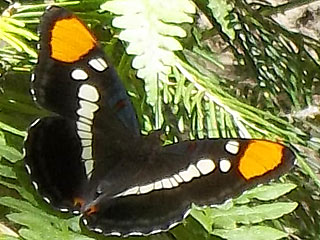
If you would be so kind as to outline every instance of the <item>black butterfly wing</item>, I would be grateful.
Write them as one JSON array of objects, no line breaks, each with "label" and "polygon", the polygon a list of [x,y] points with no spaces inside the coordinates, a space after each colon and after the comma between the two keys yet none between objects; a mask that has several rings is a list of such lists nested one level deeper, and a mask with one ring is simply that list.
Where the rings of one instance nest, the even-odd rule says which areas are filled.
[{"label": "black butterfly wing", "polygon": [[[65,210],[70,209],[74,210],[79,208],[75,204],[85,199],[82,191],[94,167],[95,155],[104,157],[105,166],[109,172],[118,162],[116,158],[108,158],[95,150],[109,148],[117,142],[117,136],[126,136],[130,138],[138,138],[139,129],[132,105],[120,80],[95,38],[87,28],[77,17],[67,10],[59,7],[52,7],[47,10],[42,18],[40,29],[41,36],[40,43],[39,59],[31,83],[31,92],[35,100],[43,107],[57,114],[57,116],[41,119],[31,126],[28,131],[28,137],[25,143],[26,154],[25,163],[33,183],[44,197],[47,202],[60,209]],[[106,155],[115,154],[117,152],[111,151]],[[100,141],[101,134],[105,142]]]},{"label": "black butterfly wing", "polygon": [[104,52],[92,33],[88,29],[74,14],[64,8],[52,7],[46,11],[41,20],[40,31],[41,36],[40,45],[39,58],[31,84],[31,90],[34,97],[41,106],[62,116],[77,120],[81,117],[87,118],[95,123],[96,128],[104,129],[111,125],[121,125],[126,128],[128,134],[138,135],[139,129],[135,113],[127,94],[113,67],[106,57]]},{"label": "black butterfly wing", "polygon": [[223,139],[212,140],[190,141],[172,145],[155,150],[155,154],[148,153],[149,158],[143,158],[144,164],[139,163],[139,169],[133,166],[136,174],[132,175],[131,170],[127,171],[129,165],[121,170],[127,174],[125,179],[121,179],[123,175],[118,172],[118,176],[113,176],[118,183],[124,182],[131,186],[114,196],[103,193],[88,204],[84,217],[84,222],[90,229],[112,235],[126,235],[149,234],[170,228],[183,219],[192,202],[199,205],[212,205],[221,203],[229,198],[236,196],[248,188],[277,177],[289,170],[294,164],[294,156],[290,149],[280,144],[263,140]]},{"label": "black butterfly wing", "polygon": [[25,164],[28,172],[32,177],[32,182],[34,186],[41,194],[45,200],[61,210],[66,211],[70,210],[75,211],[79,211],[79,206],[75,205],[75,201],[77,197],[81,196],[83,189],[87,184],[87,180],[84,163],[80,161],[81,157],[81,144],[75,133],[76,129],[74,121],[59,117],[48,117],[36,121],[29,129],[27,138],[25,142],[25,151],[26,149]]}]

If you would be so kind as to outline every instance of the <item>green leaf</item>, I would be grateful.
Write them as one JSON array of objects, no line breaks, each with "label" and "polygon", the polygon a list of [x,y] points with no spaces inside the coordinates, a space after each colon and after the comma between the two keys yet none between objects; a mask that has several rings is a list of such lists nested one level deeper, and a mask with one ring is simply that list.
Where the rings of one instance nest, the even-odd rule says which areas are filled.
[{"label": "green leaf", "polygon": [[5,131],[9,132],[18,136],[24,137],[26,136],[26,132],[25,131],[21,131],[6,124],[0,121],[0,129],[1,129]]},{"label": "green leaf", "polygon": [[262,185],[255,188],[247,191],[241,195],[241,196],[234,200],[235,203],[240,204],[244,204],[249,202],[250,200],[255,198],[262,201],[267,201],[276,199],[283,195],[284,195],[296,188],[296,185],[291,183],[284,184],[280,183],[273,183],[275,184],[266,185]]},{"label": "green leaf", "polygon": [[73,232],[68,230],[67,221],[63,220],[52,221],[52,219],[48,219],[44,217],[32,214],[32,213],[23,212],[21,213],[12,213],[5,216],[12,221],[21,225],[28,227],[30,229],[24,229],[21,231],[19,231],[20,235],[28,239],[33,239],[37,240],[46,239],[61,239],[84,240],[91,240],[94,238],[87,237],[78,233]]},{"label": "green leaf", "polygon": [[218,207],[216,208],[210,208],[208,207],[200,210],[192,209],[191,214],[208,232],[212,232],[212,229],[228,229],[230,230],[237,229],[238,225],[247,225],[260,223],[266,220],[273,220],[281,217],[286,214],[290,213],[295,210],[298,205],[297,203],[288,202],[284,202],[265,204],[258,205],[253,207],[245,206],[233,206],[231,202]]},{"label": "green leaf", "polygon": [[13,147],[7,146],[9,145],[4,145],[0,144],[0,157],[4,157],[5,158],[11,162],[13,163],[18,161],[22,159],[23,157],[23,155],[17,150]]},{"label": "green leaf", "polygon": [[173,69],[175,73],[175,77],[177,80],[177,84],[176,91],[174,97],[174,104],[178,104],[183,96],[182,95],[185,82],[185,80],[186,80],[184,76],[181,76],[177,71],[175,67],[174,69]]},{"label": "green leaf", "polygon": [[208,3],[208,8],[210,9],[213,16],[216,20],[221,26],[222,30],[225,34],[227,34],[230,39],[234,40],[235,36],[235,32],[230,23],[231,23],[229,15],[233,8],[233,7],[230,2],[231,1],[219,0],[209,0]]},{"label": "green leaf", "polygon": [[[17,161],[22,159],[23,155],[17,150],[14,147],[8,146],[6,140],[5,135],[4,133],[0,131],[0,159],[3,157],[7,159],[9,161],[13,163],[17,162]],[[1,121],[0,124],[0,128],[3,127],[7,130],[13,130],[9,132],[13,133],[12,132],[12,131],[15,133],[20,133],[15,130],[15,129],[9,127],[5,127],[8,125],[2,125],[1,127]],[[4,169],[5,168],[1,169],[4,170]]]},{"label": "green leaf", "polygon": [[[32,193],[29,192],[29,191],[22,187],[16,184],[9,183],[0,179],[0,184],[10,189],[16,190],[21,196],[29,202],[36,206],[37,204],[37,203]],[[4,205],[7,206],[5,203],[1,205]],[[9,204],[8,206],[11,207]],[[0,200],[1,201],[1,197]],[[0,203],[1,204],[1,202]]]},{"label": "green leaf", "polygon": [[21,236],[27,239],[57,239],[91,240],[92,238],[87,237],[75,232],[68,230],[72,229],[80,231],[80,228],[75,226],[77,222],[79,226],[79,217],[75,217],[65,220],[49,214],[39,208],[35,207],[29,203],[25,201],[20,200],[10,197],[0,197],[0,204],[11,208],[19,212],[15,213],[7,214],[6,217],[11,221],[26,227],[29,229],[22,228],[19,232]]},{"label": "green leaf", "polygon": [[10,197],[1,197],[0,199],[0,203],[1,205],[6,206],[21,212],[31,212],[38,215],[42,215],[49,218],[53,217],[55,220],[56,218],[47,214],[41,210],[42,209],[37,208],[30,203],[26,201],[21,200]]},{"label": "green leaf", "polygon": [[1,176],[13,179],[16,179],[17,177],[15,172],[12,168],[12,167],[1,165],[1,162],[0,165],[0,174]]},{"label": "green leaf", "polygon": [[265,239],[271,240],[275,240],[283,238],[288,237],[288,234],[276,229],[270,227],[264,226],[256,226],[248,227],[244,226],[239,228],[231,230],[225,230],[217,229],[212,232],[212,234],[219,236],[225,239],[232,240],[267,240]]},{"label": "green leaf", "polygon": [[4,135],[4,133],[0,131],[0,145],[6,145],[5,133]]},{"label": "green leaf", "polygon": [[276,219],[280,217],[293,211],[299,205],[296,203],[277,202],[277,203],[264,204],[253,207],[244,206],[234,207],[230,209],[225,211],[220,209],[208,209],[206,212],[207,215],[211,216],[212,223],[215,227],[222,228],[226,228],[230,229],[234,228],[239,224],[250,224],[262,222],[262,221]]}]

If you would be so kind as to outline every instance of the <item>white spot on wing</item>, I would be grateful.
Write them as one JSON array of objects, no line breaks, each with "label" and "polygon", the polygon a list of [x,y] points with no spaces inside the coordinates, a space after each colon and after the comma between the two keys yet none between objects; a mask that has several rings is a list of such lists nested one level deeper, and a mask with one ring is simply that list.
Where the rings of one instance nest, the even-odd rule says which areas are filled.
[{"label": "white spot on wing", "polygon": [[171,229],[178,225],[179,225],[180,221],[179,222],[175,222],[169,225],[168,229]]},{"label": "white spot on wing", "polygon": [[76,69],[71,72],[71,77],[75,80],[86,80],[88,78],[88,74],[85,71],[81,69]]},{"label": "white spot on wing", "polygon": [[154,189],[156,190],[164,188],[162,186],[162,182],[160,181],[158,181],[154,183]]},{"label": "white spot on wing", "polygon": [[169,179],[173,187],[175,187],[179,186],[179,183],[172,177],[170,178]]},{"label": "white spot on wing", "polygon": [[94,160],[88,160],[86,161],[85,162],[85,168],[87,176],[93,171],[94,167]]},{"label": "white spot on wing", "polygon": [[79,89],[78,96],[78,97],[91,102],[96,102],[98,101],[100,96],[97,89],[93,86],[88,84],[82,84]]},{"label": "white spot on wing", "polygon": [[[26,149],[24,148],[22,148],[22,156],[24,156],[25,158],[26,154]],[[27,133],[24,138],[26,141],[27,137]]]},{"label": "white spot on wing", "polygon": [[129,236],[140,236],[144,235],[140,232],[132,232],[127,235]]},{"label": "white spot on wing", "polygon": [[[26,157],[24,156],[26,156],[26,152],[27,152],[25,148],[22,148],[22,156]],[[27,133],[24,137],[24,139],[27,139],[28,138],[28,134]],[[30,170],[31,170],[31,169],[30,168]],[[27,171],[28,171],[28,170],[27,169]]]},{"label": "white spot on wing", "polygon": [[81,140],[81,145],[84,147],[93,145],[92,144],[92,140],[90,140],[84,139],[86,140]]},{"label": "white spot on wing", "polygon": [[200,175],[200,174],[196,167],[195,166],[191,164],[188,168],[187,170],[179,172],[179,176],[185,181],[183,182],[188,182],[192,180],[193,178],[201,176]]},{"label": "white spot on wing", "polygon": [[37,191],[38,189],[38,184],[34,181],[32,181],[32,184]]},{"label": "white spot on wing", "polygon": [[92,133],[82,131],[78,130],[77,132],[79,137],[82,139],[92,139]]},{"label": "white spot on wing", "polygon": [[58,209],[62,212],[65,213],[69,212],[69,209],[65,208],[60,208],[62,209]]},{"label": "white spot on wing", "polygon": [[82,156],[81,154],[82,159],[88,160],[86,159],[92,159],[92,147],[90,146],[86,147],[83,147],[82,150]]},{"label": "white spot on wing", "polygon": [[93,59],[92,59],[88,62],[90,66],[96,70],[97,71],[101,72],[105,70],[105,68],[106,70],[108,66],[107,64],[103,58],[95,58]]},{"label": "white spot on wing", "polygon": [[86,124],[91,125],[94,123],[92,121],[88,119],[83,117],[79,117],[78,121],[79,121]]},{"label": "white spot on wing", "polygon": [[72,213],[74,215],[79,215],[80,213],[80,211],[78,210],[73,210]]},{"label": "white spot on wing", "polygon": [[183,216],[183,220],[184,219],[190,214],[191,210],[192,209],[188,209]]},{"label": "white spot on wing", "polygon": [[209,159],[201,159],[203,160],[199,160],[196,165],[197,169],[199,169],[199,171],[200,171],[202,175],[206,175],[213,171],[215,168],[215,164],[213,160]]},{"label": "white spot on wing", "polygon": [[110,232],[110,235],[115,236],[116,236],[120,237],[121,235],[121,233],[119,232]]},{"label": "white spot on wing", "polygon": [[193,177],[200,177],[201,175],[199,171],[194,165],[190,165],[187,170],[188,171],[192,174]]},{"label": "white spot on wing", "polygon": [[173,187],[169,179],[167,178],[161,180],[163,188],[169,189]]},{"label": "white spot on wing", "polygon": [[103,233],[103,230],[99,228],[94,228],[93,231],[95,231],[95,232],[100,234]]},{"label": "white spot on wing", "polygon": [[239,152],[239,148],[240,144],[238,141],[234,140],[231,140],[227,142],[225,146],[226,151],[232,154],[237,154]]},{"label": "white spot on wing", "polygon": [[31,175],[31,170],[29,166],[30,165],[25,164],[26,172],[27,170],[28,175]]},{"label": "white spot on wing", "polygon": [[221,159],[219,163],[219,167],[221,172],[226,173],[231,169],[231,162],[227,159]]},{"label": "white spot on wing", "polygon": [[182,181],[187,182],[191,181],[192,177],[192,175],[187,171],[181,171],[179,174],[179,176],[184,180]]},{"label": "white spot on wing", "polygon": [[88,131],[86,132],[91,132],[91,126],[85,123],[83,123],[79,121],[76,122],[77,126],[77,129],[79,130]]},{"label": "white spot on wing", "polygon": [[32,99],[33,101],[37,101],[37,99],[36,95],[32,95]]},{"label": "white spot on wing", "polygon": [[33,82],[35,81],[35,75],[34,72],[31,76],[31,80],[30,78],[31,82]]},{"label": "white spot on wing", "polygon": [[153,189],[154,183],[150,183],[152,184],[145,185],[140,187],[139,190],[141,194],[144,194],[152,191],[154,188]]},{"label": "white spot on wing", "polygon": [[183,179],[178,175],[176,174],[173,176],[175,180],[179,183],[183,183],[184,182]]},{"label": "white spot on wing", "polygon": [[150,232],[151,236],[153,234],[161,233],[163,231],[160,229],[156,229],[158,230],[154,230]]},{"label": "white spot on wing", "polygon": [[33,122],[31,124],[29,128],[31,128],[37,125],[41,120],[39,117],[38,119],[37,119]]},{"label": "white spot on wing", "polygon": [[132,188],[131,188],[120,194],[121,195],[125,196],[128,195],[134,195],[138,193],[139,191],[139,187],[137,186]]},{"label": "white spot on wing", "polygon": [[51,202],[48,197],[43,197],[43,200],[49,204],[51,203]]},{"label": "white spot on wing", "polygon": [[94,116],[94,112],[98,110],[99,108],[99,106],[97,104],[82,100],[79,101],[80,107],[81,108],[77,110],[77,114],[80,116],[85,117],[85,118],[93,120]]}]

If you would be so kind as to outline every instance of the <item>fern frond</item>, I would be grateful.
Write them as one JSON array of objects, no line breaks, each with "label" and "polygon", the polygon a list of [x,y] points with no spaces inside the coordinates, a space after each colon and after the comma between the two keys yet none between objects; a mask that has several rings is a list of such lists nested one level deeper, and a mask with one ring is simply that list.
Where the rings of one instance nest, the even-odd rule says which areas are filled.
[{"label": "fern frond", "polygon": [[186,31],[177,25],[179,24],[194,21],[190,14],[195,13],[195,7],[190,1],[186,0],[170,1],[171,0],[158,1],[136,0],[116,0],[107,2],[101,6],[102,10],[108,11],[121,16],[116,16],[113,21],[113,26],[123,29],[119,34],[119,38],[129,43],[126,49],[127,53],[135,55],[131,65],[137,70],[137,76],[145,80],[146,99],[147,103],[151,105],[155,114],[156,124],[155,128],[157,129],[161,127],[163,120],[161,108],[161,95],[158,93],[165,87],[162,85],[168,82],[167,75],[171,72],[171,68],[176,61],[174,51],[182,50],[182,45],[177,41],[175,37],[182,38],[186,36]]},{"label": "fern frond", "polygon": [[0,38],[9,44],[15,49],[19,52],[23,52],[23,51],[29,54],[33,57],[37,57],[37,56],[36,52],[25,43],[22,39],[24,38],[27,40],[33,40],[37,41],[38,37],[34,34],[28,30],[24,29],[25,25],[23,22],[14,19],[9,17],[1,16],[0,19]]}]

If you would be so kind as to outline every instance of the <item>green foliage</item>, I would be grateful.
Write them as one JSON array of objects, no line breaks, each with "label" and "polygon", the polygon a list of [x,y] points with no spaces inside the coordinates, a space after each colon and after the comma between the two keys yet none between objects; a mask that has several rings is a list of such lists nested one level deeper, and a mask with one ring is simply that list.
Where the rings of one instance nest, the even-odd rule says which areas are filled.
[{"label": "green foliage", "polygon": [[0,158],[4,157],[5,158],[14,163],[15,162],[22,159],[22,156],[20,152],[18,151],[13,147],[6,145],[5,137],[3,133],[1,131],[0,134]]},{"label": "green foliage", "polygon": [[277,239],[283,239],[284,237],[288,237],[288,234],[286,234],[276,229],[264,226],[254,226],[249,228],[247,227],[241,227],[235,230],[236,231],[224,230],[216,230],[213,232],[217,235],[227,239],[233,240],[237,239],[238,240],[252,240]]},{"label": "green foliage", "polygon": [[241,196],[234,200],[237,204],[245,204],[249,203],[251,199],[257,199],[263,201],[267,201],[274,200],[285,194],[289,193],[291,191],[296,188],[296,185],[291,183],[285,183],[277,184],[275,183],[271,185],[263,185],[247,191],[241,195]]},{"label": "green foliage", "polygon": [[38,37],[33,33],[27,30],[23,29],[26,25],[21,21],[8,17],[2,16],[0,20],[0,38],[5,41],[10,45],[17,51],[20,52],[24,52],[28,53],[31,57],[36,57],[37,55],[34,49],[30,48],[23,40],[19,39],[19,37],[30,41],[33,40],[37,41]]},{"label": "green foliage", "polygon": [[[0,200],[0,204],[9,207],[19,212],[15,213],[10,213],[5,216],[11,221],[19,224],[26,227],[19,230],[19,235],[25,239],[35,239],[33,240],[42,239],[68,239],[89,240],[93,238],[84,236],[79,233],[80,229],[74,222],[78,222],[80,217],[75,217],[72,219],[61,220],[61,219],[55,216],[48,214],[40,209],[34,206],[28,202],[9,197],[2,197]],[[75,230],[71,232],[69,229]],[[74,226],[77,226],[76,230]]]},{"label": "green foliage", "polygon": [[[320,146],[318,120],[310,120],[309,116],[300,118],[301,112],[315,105],[314,98],[317,78],[319,78],[319,42],[308,37],[288,31],[272,20],[270,15],[279,10],[271,6],[255,4],[255,8],[241,0],[193,0],[118,0],[106,1],[98,0],[84,1],[62,1],[56,5],[68,6],[102,36],[102,41],[125,84],[134,103],[143,134],[162,127],[165,133],[165,144],[188,138],[226,137],[264,138],[284,141],[295,147],[300,169],[288,177],[294,183],[265,185],[249,191],[238,198],[222,206],[200,209],[194,207],[190,218],[169,233],[147,237],[151,239],[271,239],[316,237],[320,235],[318,205],[320,181],[314,171],[320,169],[317,162]],[[69,218],[53,211],[37,197],[22,166],[22,145],[25,128],[34,118],[46,114],[34,106],[28,95],[28,81],[21,81],[15,85],[16,79],[22,79],[16,71],[13,78],[9,78],[12,70],[29,71],[34,66],[36,54],[35,46],[36,26],[43,11],[47,5],[39,1],[27,5],[17,5],[11,8],[1,9],[7,14],[0,17],[0,73],[7,78],[2,87],[4,94],[0,95],[0,191],[1,219],[7,219],[22,239],[93,239],[81,233],[77,218]],[[303,1],[292,1],[289,5],[283,4],[283,8],[291,8]],[[234,64],[226,63],[224,52]],[[0,239],[17,239],[6,236],[0,234]],[[292,201],[305,202],[303,207]],[[107,31],[101,31],[107,22]],[[214,45],[222,42],[219,47]]]},{"label": "green foliage", "polygon": [[206,217],[199,217],[198,215],[194,215],[197,219],[201,219],[202,225],[210,232],[212,227],[214,230],[223,228],[232,230],[236,228],[237,224],[242,225],[254,224],[262,222],[262,221],[276,219],[280,217],[293,211],[297,207],[297,203],[285,203],[277,202],[279,203],[266,204],[262,204],[254,207],[242,206],[234,207],[230,209],[226,209],[220,210],[221,209],[210,208],[206,210],[203,210],[203,214],[209,219],[203,219]]},{"label": "green foliage", "polygon": [[249,239],[254,239],[254,233],[261,232],[256,236],[258,240],[263,236],[269,236],[268,239],[278,239],[288,235],[288,234],[282,231],[274,229],[266,225],[259,226],[255,224],[264,222],[262,223],[268,225],[267,220],[273,220],[281,217],[286,214],[290,213],[297,208],[298,204],[294,202],[258,203],[252,200],[257,199],[264,201],[269,201],[274,200],[296,188],[294,184],[273,184],[271,185],[260,186],[246,192],[238,198],[228,202],[223,205],[212,208],[201,208],[192,210],[191,214],[209,233],[229,239],[232,239],[238,235],[239,239],[245,239],[246,233]]}]

